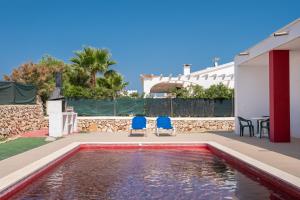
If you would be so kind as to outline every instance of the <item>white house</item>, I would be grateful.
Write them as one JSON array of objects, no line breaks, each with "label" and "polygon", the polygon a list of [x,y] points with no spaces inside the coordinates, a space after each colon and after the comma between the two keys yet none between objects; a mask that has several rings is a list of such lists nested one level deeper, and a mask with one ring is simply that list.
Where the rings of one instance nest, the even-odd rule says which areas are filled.
[{"label": "white house", "polygon": [[138,93],[138,90],[125,90],[120,92],[122,93],[120,94],[125,95],[131,95],[135,93]]},{"label": "white house", "polygon": [[214,84],[222,83],[230,88],[234,88],[234,63],[232,62],[220,65],[215,62],[215,66],[191,73],[191,64],[184,64],[183,69],[183,75],[179,74],[178,76],[172,76],[172,73],[168,76],[158,75],[152,75],[142,74],[141,79],[143,87],[143,92],[148,96],[150,95],[156,97],[165,97],[170,90],[174,88],[182,88],[187,87],[193,85],[200,85],[207,88]]},{"label": "white house", "polygon": [[[273,142],[290,142],[290,136],[300,138],[300,50],[300,18],[277,31],[272,34],[264,40],[236,56],[234,61],[235,63],[235,116],[240,116],[251,119],[250,118],[268,115],[270,116],[270,140]],[[239,128],[236,128],[236,133],[239,134]],[[238,123],[236,119],[236,127],[238,127]]]}]

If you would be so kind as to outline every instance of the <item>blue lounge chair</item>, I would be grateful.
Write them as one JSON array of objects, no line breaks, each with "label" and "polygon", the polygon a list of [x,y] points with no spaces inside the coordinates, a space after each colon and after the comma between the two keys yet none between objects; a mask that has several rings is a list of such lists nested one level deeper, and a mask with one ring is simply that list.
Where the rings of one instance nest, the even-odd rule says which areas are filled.
[{"label": "blue lounge chair", "polygon": [[137,133],[141,133],[145,135],[143,136],[147,136],[147,125],[146,118],[143,116],[136,116],[134,117],[133,117],[131,126],[130,131],[130,135],[134,134],[133,133],[133,131],[140,131],[138,132],[134,132]]},{"label": "blue lounge chair", "polygon": [[172,124],[171,119],[169,117],[161,116],[156,119],[156,133],[158,137],[161,133],[172,135],[175,135],[175,129]]}]

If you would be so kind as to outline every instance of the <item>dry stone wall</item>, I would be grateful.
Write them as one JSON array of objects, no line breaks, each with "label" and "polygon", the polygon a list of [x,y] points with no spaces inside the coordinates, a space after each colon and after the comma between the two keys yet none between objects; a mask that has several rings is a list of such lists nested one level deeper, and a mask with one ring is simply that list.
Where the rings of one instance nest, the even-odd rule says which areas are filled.
[{"label": "dry stone wall", "polygon": [[[30,131],[48,127],[48,119],[44,117],[43,108],[41,104],[34,105],[0,105],[0,139],[9,137]],[[177,133],[191,133],[196,132],[219,131],[234,131],[234,122],[233,118],[193,118],[195,119],[187,118],[173,118],[172,121]],[[128,133],[131,123],[131,117],[78,117],[78,128],[79,132],[105,132],[112,133],[121,132]],[[147,128],[149,132],[155,132],[155,118],[147,118]]]},{"label": "dry stone wall", "polygon": [[43,124],[44,118],[42,105],[38,104],[36,105],[0,105],[0,139],[5,138],[23,133],[28,131],[37,130],[43,128]]},{"label": "dry stone wall", "polygon": [[[216,119],[212,118],[210,119],[200,118],[191,120],[187,119],[173,119],[172,122],[175,128],[177,133],[193,133],[197,132],[218,131],[234,131],[234,122],[233,118],[220,119]],[[81,118],[79,116],[78,123],[78,127],[79,131],[86,132],[112,132],[110,133],[119,132],[128,132],[131,124],[131,118],[117,119],[105,119],[89,118],[85,117]],[[152,132],[156,131],[155,130],[155,119],[147,119],[147,129]]]}]

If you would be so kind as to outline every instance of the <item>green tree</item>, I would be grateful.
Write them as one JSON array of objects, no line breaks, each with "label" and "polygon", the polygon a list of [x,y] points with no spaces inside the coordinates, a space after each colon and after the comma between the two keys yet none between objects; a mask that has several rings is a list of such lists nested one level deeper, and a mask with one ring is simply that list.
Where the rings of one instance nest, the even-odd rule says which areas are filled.
[{"label": "green tree", "polygon": [[37,89],[37,93],[41,98],[44,103],[49,97],[55,87],[55,81],[54,76],[55,72],[62,72],[64,69],[65,65],[63,61],[58,60],[55,58],[48,55],[47,56],[43,56],[42,58],[37,64],[32,62],[25,63],[19,66],[18,68],[14,69],[10,75],[4,75],[4,80],[17,82],[34,85]]},{"label": "green tree", "polygon": [[111,59],[111,55],[109,51],[106,49],[101,49],[90,47],[84,47],[83,50],[75,52],[75,57],[71,58],[70,60],[73,64],[73,66],[77,67],[82,68],[84,73],[89,74],[90,76],[89,80],[91,87],[96,87],[96,77],[97,73],[103,73],[105,72],[110,68],[108,67],[117,63],[115,61]]},{"label": "green tree", "polygon": [[64,83],[64,87],[66,84],[66,86],[70,84],[70,85],[79,86],[85,88],[89,88],[89,79],[90,77],[88,72],[83,68],[76,66],[72,66],[68,65],[65,69],[63,79]]},{"label": "green tree", "polygon": [[191,97],[190,92],[191,92],[189,88],[175,88],[171,90],[172,95],[176,97],[177,98],[187,98]]},{"label": "green tree", "polygon": [[[71,59],[72,64],[67,64],[55,58],[48,55],[43,56],[38,63],[28,62],[13,70],[11,74],[4,76],[4,80],[32,84],[37,87],[38,94],[44,102],[48,99],[55,87],[55,72],[63,72],[63,94],[67,97],[90,98],[98,99],[105,98],[115,98],[120,95],[122,90],[128,85],[120,74],[113,70],[109,70],[110,66],[116,63],[115,61],[111,59],[111,55],[107,49],[101,49],[90,47],[86,47],[81,51],[75,52],[75,57]],[[98,73],[101,73],[98,81],[96,77]]]},{"label": "green tree", "polygon": [[233,90],[224,85],[225,84],[220,83],[219,84],[210,86],[209,88],[205,90],[206,97],[210,99],[229,99],[233,98]]},{"label": "green tree", "polygon": [[146,93],[142,92],[139,97],[142,98],[146,97],[145,96],[145,94]]},{"label": "green tree", "polygon": [[97,84],[99,88],[103,88],[103,89],[107,96],[113,99],[114,99],[119,96],[120,96],[120,92],[128,85],[128,82],[124,82],[124,80],[122,76],[120,74],[113,70],[109,70],[105,72],[103,77],[101,77],[97,78]]},{"label": "green tree", "polygon": [[51,68],[54,68],[54,71],[61,71],[61,73],[64,69],[66,64],[62,61],[57,59],[58,58],[53,57],[50,55],[47,54],[43,56],[42,57],[38,63],[39,65]]},{"label": "green tree", "polygon": [[64,85],[64,96],[71,98],[94,98],[93,96],[90,88],[86,88],[81,86],[75,85]]},{"label": "green tree", "polygon": [[194,98],[206,98],[206,95],[205,90],[202,86],[198,85],[193,85],[195,86],[191,86],[191,93],[192,91],[191,97]]},{"label": "green tree", "polygon": [[140,96],[138,92],[134,92],[130,94],[130,97],[135,98],[139,98]]}]

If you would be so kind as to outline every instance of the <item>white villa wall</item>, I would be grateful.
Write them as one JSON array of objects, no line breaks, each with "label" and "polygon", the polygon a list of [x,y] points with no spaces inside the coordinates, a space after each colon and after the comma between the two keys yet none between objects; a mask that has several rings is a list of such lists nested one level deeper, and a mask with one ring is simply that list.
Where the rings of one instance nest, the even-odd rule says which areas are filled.
[{"label": "white villa wall", "polygon": [[227,86],[231,88],[234,88],[234,64],[235,63],[232,62],[214,67],[207,68],[203,70],[198,71],[185,75],[180,75],[175,77],[169,76],[156,76],[152,75],[147,77],[142,76],[143,92],[147,95],[149,94],[152,87],[160,83],[178,83],[183,84],[184,88],[185,87],[192,85],[200,85],[204,87],[204,88],[208,88],[212,85],[222,83]]},{"label": "white villa wall", "polygon": [[[194,76],[192,80],[194,82],[198,84],[203,86],[204,88],[208,88],[212,85],[220,83],[224,83],[222,84],[229,86],[227,87],[233,88],[234,86],[234,63],[232,63],[232,65],[228,67],[218,69],[214,70],[214,67],[210,68],[212,70],[205,73],[201,72],[202,71],[192,73],[191,75]],[[200,74],[200,77],[197,81],[197,75]]]},{"label": "white villa wall", "polygon": [[[274,33],[259,43],[255,45],[236,56],[234,60],[235,64],[235,116],[241,115],[239,116],[250,117],[269,114],[269,83],[268,79],[262,79],[262,75],[268,76],[268,53],[272,50],[290,50],[290,118],[291,136],[294,137],[300,138],[300,88],[299,90],[300,82],[300,19],[297,19]],[[286,33],[283,35],[279,36],[278,33]],[[251,90],[249,92],[247,95],[247,90]],[[259,98],[261,98],[261,102],[259,102]],[[240,130],[236,130],[237,134]],[[237,124],[237,118],[236,120],[236,126]]]},{"label": "white villa wall", "polygon": [[[235,116],[240,116],[246,118],[258,117],[260,116],[269,115],[269,70],[268,66],[258,66],[252,65],[254,66],[235,66],[235,80],[236,78],[235,85]],[[236,127],[239,127],[237,118],[236,120]],[[235,133],[239,134],[239,128],[237,128]]]},{"label": "white villa wall", "polygon": [[153,86],[161,82],[160,78],[144,78],[143,83],[143,91],[145,95],[151,94],[150,93],[150,91]]},{"label": "white villa wall", "polygon": [[[235,94],[235,116],[241,116],[247,118],[251,118],[257,116],[269,115],[269,66],[260,66],[256,65],[246,66],[241,65],[236,67],[235,72],[236,77]],[[300,82],[300,51],[290,51],[290,104],[291,136],[293,137],[300,138],[300,108],[299,104],[300,100],[300,92],[299,88]],[[238,127],[238,120],[236,119],[235,126]],[[239,134],[239,129],[236,129],[236,134]]]},{"label": "white villa wall", "polygon": [[300,108],[299,104],[300,102],[300,88],[299,90],[300,82],[300,51],[290,51],[290,111],[291,129],[291,133],[292,137],[295,137],[300,138]]}]

